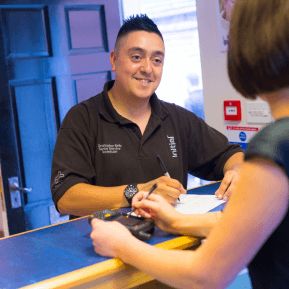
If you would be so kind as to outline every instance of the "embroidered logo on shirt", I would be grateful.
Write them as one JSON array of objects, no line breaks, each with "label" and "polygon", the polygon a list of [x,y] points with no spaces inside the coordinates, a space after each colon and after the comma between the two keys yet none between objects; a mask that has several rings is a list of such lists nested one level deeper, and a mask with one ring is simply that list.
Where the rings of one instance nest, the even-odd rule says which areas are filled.
[{"label": "embroidered logo on shirt", "polygon": [[177,157],[177,153],[176,144],[174,138],[174,136],[167,136],[167,137],[169,140],[169,145],[172,152],[172,157]]},{"label": "embroidered logo on shirt", "polygon": [[98,144],[98,148],[103,154],[108,153],[117,153],[121,150],[122,146],[121,144],[113,144],[115,145],[107,144]]},{"label": "embroidered logo on shirt", "polygon": [[61,171],[58,171],[58,174],[55,178],[55,184],[58,184],[61,177],[62,179],[64,177],[64,174],[61,173]]}]

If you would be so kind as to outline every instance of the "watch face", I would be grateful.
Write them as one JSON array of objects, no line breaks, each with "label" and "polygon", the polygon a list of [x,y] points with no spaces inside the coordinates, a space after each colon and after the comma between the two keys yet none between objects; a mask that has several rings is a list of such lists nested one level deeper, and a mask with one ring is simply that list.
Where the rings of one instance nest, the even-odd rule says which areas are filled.
[{"label": "watch face", "polygon": [[128,201],[131,202],[131,201],[133,197],[138,191],[137,185],[135,184],[131,184],[127,186],[124,191],[124,194]]},{"label": "watch face", "polygon": [[138,191],[137,186],[135,185],[131,185],[133,184],[129,185],[128,186],[126,189],[126,195],[129,197],[133,197]]}]

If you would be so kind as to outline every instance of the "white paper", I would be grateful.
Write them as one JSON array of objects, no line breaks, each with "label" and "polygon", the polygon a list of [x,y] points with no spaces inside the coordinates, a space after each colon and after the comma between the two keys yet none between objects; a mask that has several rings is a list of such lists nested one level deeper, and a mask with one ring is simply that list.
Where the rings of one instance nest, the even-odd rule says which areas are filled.
[{"label": "white paper", "polygon": [[200,214],[205,213],[225,202],[226,201],[218,199],[215,195],[207,195],[187,194],[181,194],[180,197],[180,201],[177,201],[175,205],[174,206],[177,211],[184,214]]}]

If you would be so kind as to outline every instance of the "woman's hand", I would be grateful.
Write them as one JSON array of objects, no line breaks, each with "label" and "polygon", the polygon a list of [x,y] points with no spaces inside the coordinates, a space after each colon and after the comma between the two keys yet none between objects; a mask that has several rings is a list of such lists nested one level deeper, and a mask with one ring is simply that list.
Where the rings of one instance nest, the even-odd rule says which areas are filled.
[{"label": "woman's hand", "polygon": [[110,222],[106,222],[99,219],[95,218],[91,220],[92,231],[89,237],[91,237],[95,252],[100,255],[110,257],[120,257],[121,245],[127,244],[130,238],[134,238],[133,236],[127,228],[118,222],[114,221]]},{"label": "woman's hand", "polygon": [[153,193],[145,200],[141,201],[146,195],[147,197],[148,192],[140,191],[142,192],[137,193],[132,200],[132,207],[136,208],[135,214],[142,216],[146,218],[151,218],[155,220],[156,226],[162,230],[173,234],[177,234],[177,227],[176,223],[182,218],[182,214],[176,211],[173,206],[169,203],[161,196]]}]

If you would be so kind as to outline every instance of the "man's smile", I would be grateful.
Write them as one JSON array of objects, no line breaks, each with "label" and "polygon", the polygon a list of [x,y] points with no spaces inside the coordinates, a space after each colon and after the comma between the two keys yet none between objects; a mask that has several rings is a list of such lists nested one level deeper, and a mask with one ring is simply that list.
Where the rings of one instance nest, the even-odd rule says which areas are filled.
[{"label": "man's smile", "polygon": [[135,77],[136,80],[146,83],[152,82],[152,80],[143,78],[139,78]]}]

